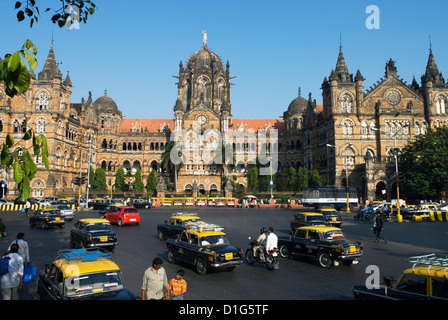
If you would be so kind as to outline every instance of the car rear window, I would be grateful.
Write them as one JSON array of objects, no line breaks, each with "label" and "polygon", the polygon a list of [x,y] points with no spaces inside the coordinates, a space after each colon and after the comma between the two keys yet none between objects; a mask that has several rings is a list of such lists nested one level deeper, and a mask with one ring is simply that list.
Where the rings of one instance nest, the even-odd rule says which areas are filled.
[{"label": "car rear window", "polygon": [[120,272],[116,271],[107,271],[98,273],[77,275],[69,277],[65,280],[65,293],[67,297],[73,296],[77,296],[87,294],[91,294],[123,289],[124,287]]},{"label": "car rear window", "polygon": [[127,208],[129,209],[124,209],[124,213],[138,213],[138,210],[131,208]]}]

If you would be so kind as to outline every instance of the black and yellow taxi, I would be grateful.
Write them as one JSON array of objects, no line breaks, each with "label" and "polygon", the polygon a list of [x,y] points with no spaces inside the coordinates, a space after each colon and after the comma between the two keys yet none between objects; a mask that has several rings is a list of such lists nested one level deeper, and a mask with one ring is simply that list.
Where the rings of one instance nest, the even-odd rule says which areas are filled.
[{"label": "black and yellow taxi", "polygon": [[343,218],[342,217],[335,208],[319,208],[316,212],[323,214],[326,221],[328,225],[336,227],[341,227]]},{"label": "black and yellow taxi", "polygon": [[112,230],[111,223],[107,220],[99,218],[85,218],[76,222],[70,232],[70,240],[71,248],[82,248],[101,247],[113,251],[116,245],[118,244],[116,232]]},{"label": "black and yellow taxi", "polygon": [[351,241],[346,238],[340,228],[321,225],[317,226],[309,226],[301,227],[291,233],[290,237],[280,237],[278,241],[280,256],[284,258],[305,257],[317,258],[320,266],[326,268],[333,266],[337,266],[341,262],[345,265],[357,264],[363,254],[363,244],[359,242]]},{"label": "black and yellow taxi", "polygon": [[190,228],[181,233],[178,239],[167,239],[168,261],[171,263],[178,261],[189,264],[194,266],[198,274],[205,275],[209,269],[220,270],[232,270],[243,262],[243,251],[239,248],[231,246],[227,238],[226,234],[222,231],[215,230],[214,228],[200,227],[196,228]]},{"label": "black and yellow taxi", "polygon": [[327,223],[323,214],[318,212],[299,212],[294,215],[294,218],[290,220],[290,227],[292,232],[294,232],[297,228],[305,226],[314,225],[327,225]]},{"label": "black and yellow taxi", "polygon": [[110,252],[105,252],[96,248],[84,249],[63,250],[59,251],[58,256],[52,263],[45,266],[45,270],[39,274],[37,290],[40,300],[137,300],[137,297],[126,288],[122,274],[117,264],[110,259]]},{"label": "black and yellow taxi", "polygon": [[65,227],[65,217],[61,214],[61,210],[55,207],[51,206],[46,206],[41,209],[36,210],[29,213],[29,223],[31,228],[35,227],[39,227],[43,229],[54,226],[61,228]]},{"label": "black and yellow taxi", "polygon": [[405,269],[397,281],[395,281],[391,278],[386,278],[381,285],[358,285],[353,287],[352,291],[356,300],[439,300],[448,301],[448,256],[441,257],[434,254],[427,255],[417,256],[408,258],[408,262],[412,263],[412,267]]},{"label": "black and yellow taxi", "polygon": [[205,222],[195,213],[180,212],[178,213],[173,213],[170,218],[163,223],[157,225],[157,232],[159,240],[174,239],[176,238],[189,227],[195,227],[204,224],[211,226],[216,230],[219,228],[224,229],[218,225],[210,224]]}]

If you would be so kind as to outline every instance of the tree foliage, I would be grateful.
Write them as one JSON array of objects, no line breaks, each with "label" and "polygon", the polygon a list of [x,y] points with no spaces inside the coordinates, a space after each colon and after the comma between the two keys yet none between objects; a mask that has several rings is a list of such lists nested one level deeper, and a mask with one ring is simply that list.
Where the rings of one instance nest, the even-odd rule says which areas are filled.
[{"label": "tree foliage", "polygon": [[125,185],[125,173],[123,168],[121,167],[119,167],[116,172],[115,177],[115,190],[118,191],[125,191],[124,187]]},{"label": "tree foliage", "polygon": [[[56,24],[61,28],[65,26],[69,27],[75,21],[79,23],[81,22],[86,23],[89,16],[94,14],[96,7],[95,3],[89,0],[60,0],[60,6],[57,8],[46,8],[45,12],[52,12],[51,21]],[[29,19],[30,21],[30,27],[33,27],[34,22],[38,22],[40,15],[40,10],[37,4],[38,0],[28,0],[24,1],[16,1],[14,7],[17,12],[17,20],[20,22]],[[38,2],[42,4],[42,1]]]},{"label": "tree foliage", "polygon": [[149,196],[155,195],[154,194],[156,189],[157,183],[157,174],[156,170],[152,170],[148,176],[147,179],[146,191],[147,190]]},{"label": "tree foliage", "polygon": [[434,130],[430,130],[424,135],[419,135],[415,141],[403,148],[399,167],[399,171],[403,173],[404,177],[403,186],[408,198],[421,199],[439,199],[447,197],[448,187],[448,127],[441,127]]},{"label": "tree foliage", "polygon": [[144,189],[144,185],[142,179],[142,175],[141,170],[137,170],[134,176],[133,186],[133,190],[137,192],[142,192]]},{"label": "tree foliage", "polygon": [[46,169],[49,169],[47,141],[44,135],[40,135],[36,137],[33,130],[29,129],[20,141],[14,141],[12,137],[8,134],[4,143],[3,144],[1,152],[1,164],[5,167],[12,167],[14,172],[14,180],[19,189],[21,201],[26,201],[29,197],[31,192],[29,184],[37,171],[37,167],[28,149],[20,147],[19,144],[23,141],[32,140],[32,145],[30,148],[35,156],[41,156]]}]

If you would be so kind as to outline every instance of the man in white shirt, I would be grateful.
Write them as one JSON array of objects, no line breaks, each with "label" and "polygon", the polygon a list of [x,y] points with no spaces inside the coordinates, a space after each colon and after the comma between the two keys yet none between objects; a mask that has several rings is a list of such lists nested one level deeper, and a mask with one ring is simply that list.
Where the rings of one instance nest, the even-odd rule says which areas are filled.
[{"label": "man in white shirt", "polygon": [[9,266],[8,272],[0,277],[0,283],[2,294],[3,300],[18,300],[18,289],[22,287],[23,276],[24,270],[24,262],[22,258],[18,253],[19,247],[17,243],[13,243],[9,252],[6,256],[10,257]]},{"label": "man in white shirt", "polygon": [[21,232],[17,234],[17,240],[14,240],[9,247],[8,250],[10,250],[12,244],[17,243],[19,246],[18,254],[21,256],[25,264],[29,264],[30,262],[29,248],[28,243],[24,240],[25,236],[25,234]]},{"label": "man in white shirt", "polygon": [[278,238],[274,233],[274,229],[273,227],[269,227],[268,229],[268,233],[266,243],[266,251],[268,252],[274,249],[274,248],[278,248]]}]

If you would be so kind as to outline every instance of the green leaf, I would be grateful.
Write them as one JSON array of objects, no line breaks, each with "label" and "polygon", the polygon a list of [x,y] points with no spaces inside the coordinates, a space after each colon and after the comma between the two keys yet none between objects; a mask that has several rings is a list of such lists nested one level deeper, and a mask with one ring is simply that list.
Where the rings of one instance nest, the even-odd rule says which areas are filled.
[{"label": "green leaf", "polygon": [[28,151],[28,150],[25,149],[23,152],[24,165],[25,169],[25,173],[27,177],[31,180],[33,179],[35,174],[37,171],[37,167],[35,164],[33,159]]},{"label": "green leaf", "polygon": [[14,177],[15,183],[18,184],[22,182],[24,174],[23,173],[22,167],[19,161],[19,157],[17,152],[15,161],[13,165]]},{"label": "green leaf", "polygon": [[37,66],[37,61],[35,57],[26,51],[23,52],[28,63],[31,69],[35,69]]},{"label": "green leaf", "polygon": [[17,75],[17,80],[14,86],[14,87],[17,91],[21,93],[25,93],[28,89],[30,85],[30,75],[25,65],[21,60],[20,63],[20,69],[15,70],[19,72]]},{"label": "green leaf", "polygon": [[14,141],[12,137],[8,134],[6,138],[6,145],[8,148],[13,146],[14,145]]},{"label": "green leaf", "polygon": [[28,178],[27,180],[25,176],[20,186],[20,197],[19,199],[24,202],[26,202],[29,197],[31,193],[30,186],[29,188],[29,183]]},{"label": "green leaf", "polygon": [[42,160],[47,170],[49,170],[49,166],[48,155],[47,141],[44,135],[41,135],[37,138],[41,137],[42,141],[41,145],[42,151]]},{"label": "green leaf", "polygon": [[4,166],[8,167],[9,166],[13,163],[13,157],[11,152],[9,148],[4,144],[1,152],[1,162]]},{"label": "green leaf", "polygon": [[8,69],[12,71],[13,72],[19,68],[22,61],[20,57],[20,56],[19,52],[15,52],[12,56],[9,57],[7,61],[8,61]]},{"label": "green leaf", "polygon": [[25,140],[30,140],[32,137],[32,131],[30,128],[25,134],[22,139]]}]

